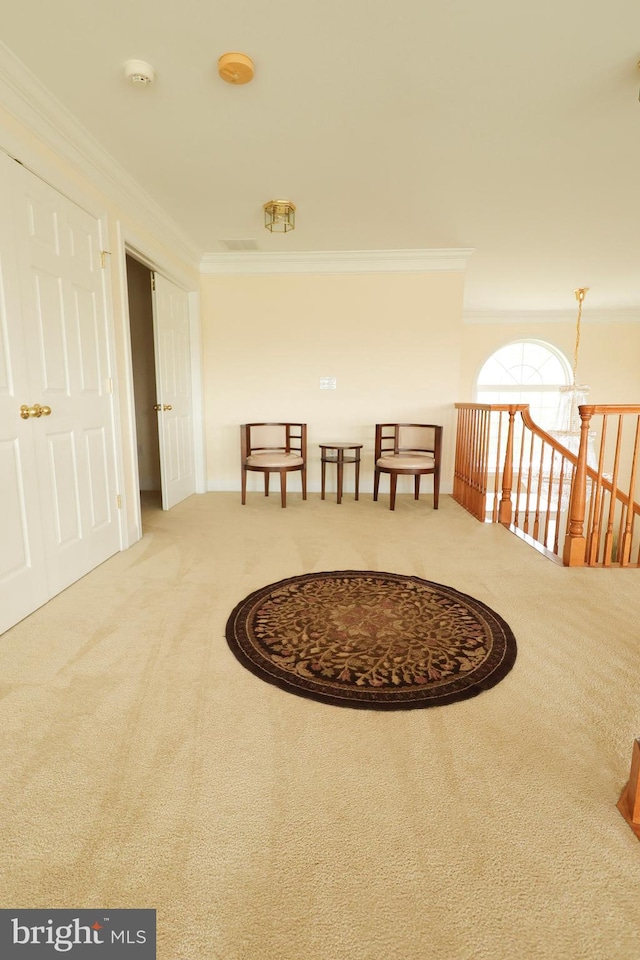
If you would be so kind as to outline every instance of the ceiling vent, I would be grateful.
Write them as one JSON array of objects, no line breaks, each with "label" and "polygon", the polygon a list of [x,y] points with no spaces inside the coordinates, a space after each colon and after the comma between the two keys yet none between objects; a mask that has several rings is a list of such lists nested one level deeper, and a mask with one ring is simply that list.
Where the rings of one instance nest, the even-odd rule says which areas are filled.
[{"label": "ceiling vent", "polygon": [[244,239],[240,238],[230,238],[222,241],[229,251],[235,251],[233,252],[242,251],[257,250],[258,248],[256,240],[252,238],[248,238]]}]

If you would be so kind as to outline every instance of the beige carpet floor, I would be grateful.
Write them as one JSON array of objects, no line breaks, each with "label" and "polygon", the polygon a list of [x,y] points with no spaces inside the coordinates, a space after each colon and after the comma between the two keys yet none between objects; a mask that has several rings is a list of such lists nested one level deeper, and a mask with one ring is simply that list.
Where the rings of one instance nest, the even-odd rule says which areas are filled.
[{"label": "beige carpet floor", "polygon": [[[3,907],[147,907],[158,909],[158,960],[636,960],[640,955],[640,844],[615,807],[629,772],[633,739],[640,734],[640,571],[568,570],[553,564],[501,527],[478,524],[447,496],[438,511],[405,495],[391,514],[386,500],[302,501],[294,491],[284,512],[277,498],[251,494],[244,508],[237,493],[192,497],[169,512],[147,511],[143,541],[107,562],[0,638],[1,791],[0,902]],[[507,620],[519,641],[516,667],[498,686],[472,699],[441,708],[389,713],[338,708],[291,695],[261,681],[238,664],[223,639],[226,621],[234,605],[257,587],[300,573],[332,569],[384,569],[446,583],[485,602]]]}]

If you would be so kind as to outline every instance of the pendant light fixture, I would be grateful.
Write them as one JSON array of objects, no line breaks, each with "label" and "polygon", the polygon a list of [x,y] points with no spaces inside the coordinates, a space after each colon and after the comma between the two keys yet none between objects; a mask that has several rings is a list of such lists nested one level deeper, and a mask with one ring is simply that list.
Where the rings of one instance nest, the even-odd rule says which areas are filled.
[{"label": "pendant light fixture", "polygon": [[[586,385],[578,384],[578,365],[581,331],[582,307],[588,288],[577,288],[574,292],[578,305],[572,376],[572,385],[560,388],[560,405],[559,414],[557,419],[558,429],[553,432],[554,436],[571,449],[579,439],[581,423],[578,407],[585,402],[591,387]],[[566,440],[563,441],[562,434],[566,434]]]},{"label": "pendant light fixture", "polygon": [[[581,331],[582,307],[588,288],[577,288],[574,292],[578,305],[573,364],[572,385],[559,387],[560,398],[556,420],[557,428],[548,431],[551,435],[574,454],[578,455],[582,422],[580,417],[579,406],[586,403],[591,388],[587,385],[578,383],[578,365]],[[594,432],[590,430],[588,438],[587,460],[588,466],[596,467],[596,458],[594,444]]]}]

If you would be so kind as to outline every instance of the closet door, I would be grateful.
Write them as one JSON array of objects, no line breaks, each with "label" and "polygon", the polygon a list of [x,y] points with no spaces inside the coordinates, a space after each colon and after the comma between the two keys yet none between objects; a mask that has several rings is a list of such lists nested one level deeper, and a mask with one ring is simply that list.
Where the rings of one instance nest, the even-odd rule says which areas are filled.
[{"label": "closet door", "polygon": [[18,165],[15,171],[21,187],[13,192],[21,267],[24,329],[27,346],[27,364],[32,400],[51,409],[51,413],[32,422],[35,441],[43,535],[47,557],[50,593],[55,595],[119,549],[111,379],[104,276],[100,254],[100,225],[95,219]]},{"label": "closet door", "polygon": [[[11,323],[8,365],[21,369],[20,400],[12,416],[19,421],[13,432],[21,430],[27,457],[16,469],[21,478],[13,483],[24,500],[24,515],[35,520],[25,525],[29,556],[45,559],[46,595],[42,596],[40,564],[25,562],[23,574],[31,570],[37,607],[119,550],[112,393],[104,273],[101,262],[100,223],[19,165],[8,160],[7,179],[10,192],[15,262],[11,264],[11,290],[18,290],[19,303]],[[18,582],[8,575],[0,584],[9,593]],[[30,416],[23,420],[18,408],[24,403]],[[0,630],[11,624],[0,621]]]},{"label": "closet door", "polygon": [[190,332],[187,294],[166,278],[156,273],[153,277],[153,300],[158,426],[161,470],[162,503],[163,509],[168,509],[195,492],[195,468],[193,442],[193,422]]},{"label": "closet door", "polygon": [[38,470],[35,452],[33,423],[21,417],[20,406],[33,404],[27,369],[26,347],[22,322],[19,274],[12,214],[12,193],[10,176],[16,163],[0,153],[0,312],[0,633],[17,622],[50,598],[41,529],[42,525],[38,487]]}]

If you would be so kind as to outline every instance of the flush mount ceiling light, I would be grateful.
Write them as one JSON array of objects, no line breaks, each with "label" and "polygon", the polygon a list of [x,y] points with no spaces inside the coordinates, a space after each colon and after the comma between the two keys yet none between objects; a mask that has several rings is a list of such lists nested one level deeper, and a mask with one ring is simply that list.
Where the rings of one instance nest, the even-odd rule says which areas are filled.
[{"label": "flush mount ceiling light", "polygon": [[151,84],[155,77],[155,70],[150,64],[144,61],[134,59],[127,61],[124,65],[124,73],[126,78],[134,85],[147,86]]},{"label": "flush mount ceiling light", "polygon": [[295,214],[296,208],[294,204],[286,200],[273,200],[264,204],[265,222],[265,227],[271,232],[285,233],[295,229]]},{"label": "flush mount ceiling light", "polygon": [[237,52],[231,52],[222,55],[218,61],[218,73],[223,80],[231,84],[238,85],[245,84],[249,82],[253,79],[255,72],[254,64],[250,57],[245,54]]}]

